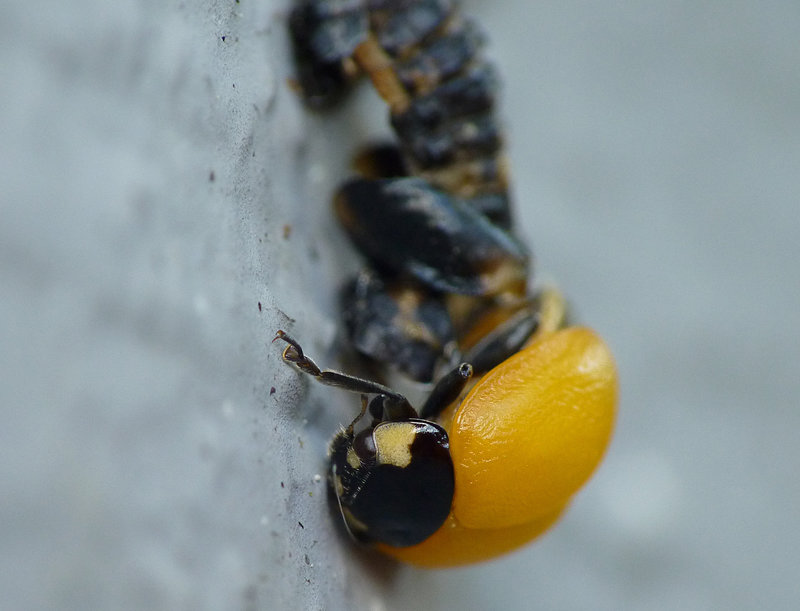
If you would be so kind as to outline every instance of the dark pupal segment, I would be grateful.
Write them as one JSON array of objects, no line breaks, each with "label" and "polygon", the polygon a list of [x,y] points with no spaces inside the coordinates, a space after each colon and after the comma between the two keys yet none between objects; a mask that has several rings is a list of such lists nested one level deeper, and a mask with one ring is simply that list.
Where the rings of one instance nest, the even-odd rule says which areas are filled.
[{"label": "dark pupal segment", "polygon": [[453,2],[446,0],[371,0],[369,4],[372,28],[376,32],[379,44],[391,57],[398,57],[407,53],[435,32],[453,11]]},{"label": "dark pupal segment", "polygon": [[478,194],[471,197],[467,200],[472,208],[479,212],[489,219],[493,224],[506,230],[512,229],[512,223],[510,201],[508,194],[503,191],[498,192],[491,192]]},{"label": "dark pupal segment", "polygon": [[494,295],[525,282],[528,258],[524,247],[507,232],[496,226],[466,203],[434,189],[426,181],[415,178],[381,180],[355,179],[345,184],[336,196],[335,207],[340,220],[360,250],[379,268],[412,276],[430,288],[445,292],[479,296]]},{"label": "dark pupal segment", "polygon": [[311,107],[322,108],[334,105],[347,93],[355,75],[348,70],[347,63],[358,45],[366,39],[369,29],[367,9],[364,0],[307,0],[291,12],[289,26],[298,74],[298,80],[306,101]]},{"label": "dark pupal segment", "polygon": [[363,0],[327,0],[323,2],[314,2],[306,5],[305,11],[311,30],[308,40],[308,44],[316,57],[323,62],[330,62],[339,61],[351,55],[358,44],[365,39],[368,28],[368,19]]},{"label": "dark pupal segment", "polygon": [[457,160],[470,159],[497,152],[502,144],[498,127],[491,111],[494,103],[494,90],[496,86],[493,70],[487,65],[481,65],[456,78],[451,79],[430,92],[414,99],[404,113],[393,115],[391,119],[394,129],[410,155],[421,169],[445,166]]},{"label": "dark pupal segment", "polygon": [[483,44],[483,36],[471,21],[464,20],[456,27],[452,27],[443,35],[431,41],[426,48],[406,59],[398,61],[396,65],[396,74],[411,95],[423,95],[438,85],[459,73],[475,55]]},{"label": "dark pupal segment", "polygon": [[365,543],[380,542],[397,547],[406,547],[422,542],[439,529],[449,515],[454,492],[454,471],[446,432],[436,424],[418,419],[411,419],[401,422],[381,422],[357,434],[342,431],[334,439],[330,447],[331,479],[347,528],[355,538]]},{"label": "dark pupal segment", "polygon": [[377,143],[362,149],[355,157],[353,164],[358,173],[365,178],[392,178],[409,176],[409,169],[401,152],[394,143]]},{"label": "dark pupal segment", "polygon": [[450,317],[441,296],[431,294],[418,285],[398,280],[385,282],[372,272],[364,271],[344,288],[342,296],[342,309],[344,326],[352,344],[360,352],[380,362],[390,362],[400,371],[415,380],[422,382],[432,381],[436,367],[447,344],[456,341]]},{"label": "dark pupal segment", "polygon": [[[392,178],[407,177],[410,172],[402,152],[394,144],[380,143],[362,149],[354,160],[354,166],[360,175],[366,178]],[[466,200],[472,208],[484,215],[494,224],[506,230],[511,230],[510,204],[508,196],[505,192],[493,193],[489,192],[470,197]]]}]

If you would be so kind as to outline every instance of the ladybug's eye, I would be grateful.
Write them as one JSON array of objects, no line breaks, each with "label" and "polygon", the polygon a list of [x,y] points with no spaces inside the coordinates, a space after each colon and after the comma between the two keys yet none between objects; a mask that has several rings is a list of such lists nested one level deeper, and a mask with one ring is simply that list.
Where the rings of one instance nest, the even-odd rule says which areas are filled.
[{"label": "ladybug's eye", "polygon": [[360,460],[368,463],[374,461],[376,453],[376,449],[372,430],[365,430],[356,435],[353,441],[352,448]]}]

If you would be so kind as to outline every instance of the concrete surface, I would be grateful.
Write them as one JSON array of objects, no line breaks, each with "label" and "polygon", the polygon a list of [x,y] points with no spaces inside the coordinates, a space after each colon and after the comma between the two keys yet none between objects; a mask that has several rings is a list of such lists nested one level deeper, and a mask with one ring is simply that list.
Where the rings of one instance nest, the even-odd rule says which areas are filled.
[{"label": "concrete surface", "polygon": [[277,327],[293,330],[321,362],[335,363],[335,286],[358,262],[330,219],[327,200],[357,143],[384,129],[383,110],[368,93],[326,118],[305,113],[288,87],[285,1],[37,1],[0,6],[0,372],[0,606],[4,609],[683,609],[795,609],[800,602],[799,444],[800,299],[798,194],[800,190],[800,8],[788,0],[692,3],[471,1],[466,8],[486,25],[503,76],[519,215],[538,256],[538,269],[558,280],[582,319],[601,331],[615,350],[623,379],[618,433],[604,466],[556,530],[522,552],[488,565],[442,572],[418,572],[353,550],[329,518],[323,479],[325,440],[353,407],[348,397],[309,384],[281,365],[272,337]]}]

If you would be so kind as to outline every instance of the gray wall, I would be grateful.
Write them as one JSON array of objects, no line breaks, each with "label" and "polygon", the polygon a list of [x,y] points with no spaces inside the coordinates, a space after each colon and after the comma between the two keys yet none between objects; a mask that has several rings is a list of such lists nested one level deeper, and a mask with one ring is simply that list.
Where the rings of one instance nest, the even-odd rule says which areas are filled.
[{"label": "gray wall", "polygon": [[505,80],[503,113],[508,127],[520,221],[536,251],[540,275],[557,279],[582,319],[600,330],[616,352],[622,377],[622,399],[616,437],[605,464],[559,526],[532,547],[489,565],[443,572],[419,572],[354,551],[330,521],[323,478],[326,438],[353,413],[353,398],[309,384],[282,365],[271,339],[277,327],[293,330],[322,363],[335,363],[335,286],[358,262],[331,220],[327,200],[358,143],[385,130],[385,112],[369,91],[326,118],[307,115],[287,85],[286,3],[267,0],[200,2],[40,0],[0,5],[0,406],[0,592],[8,609],[304,609],[308,608],[793,609],[799,602],[798,372],[800,368],[800,217],[797,212],[800,162],[800,10],[795,2],[469,2],[467,9],[484,23]]}]

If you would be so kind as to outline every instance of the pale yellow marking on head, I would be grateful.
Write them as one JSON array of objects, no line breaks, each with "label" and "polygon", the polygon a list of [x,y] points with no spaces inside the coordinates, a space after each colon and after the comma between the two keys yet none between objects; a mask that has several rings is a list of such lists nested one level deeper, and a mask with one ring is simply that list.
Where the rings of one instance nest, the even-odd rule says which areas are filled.
[{"label": "pale yellow marking on head", "polygon": [[353,447],[349,447],[346,458],[347,462],[353,469],[357,469],[361,467],[361,460],[357,455]]},{"label": "pale yellow marking on head", "polygon": [[412,459],[410,448],[416,436],[416,427],[410,423],[384,423],[376,428],[373,433],[376,448],[377,460],[378,464],[387,464],[403,468],[407,467]]}]

